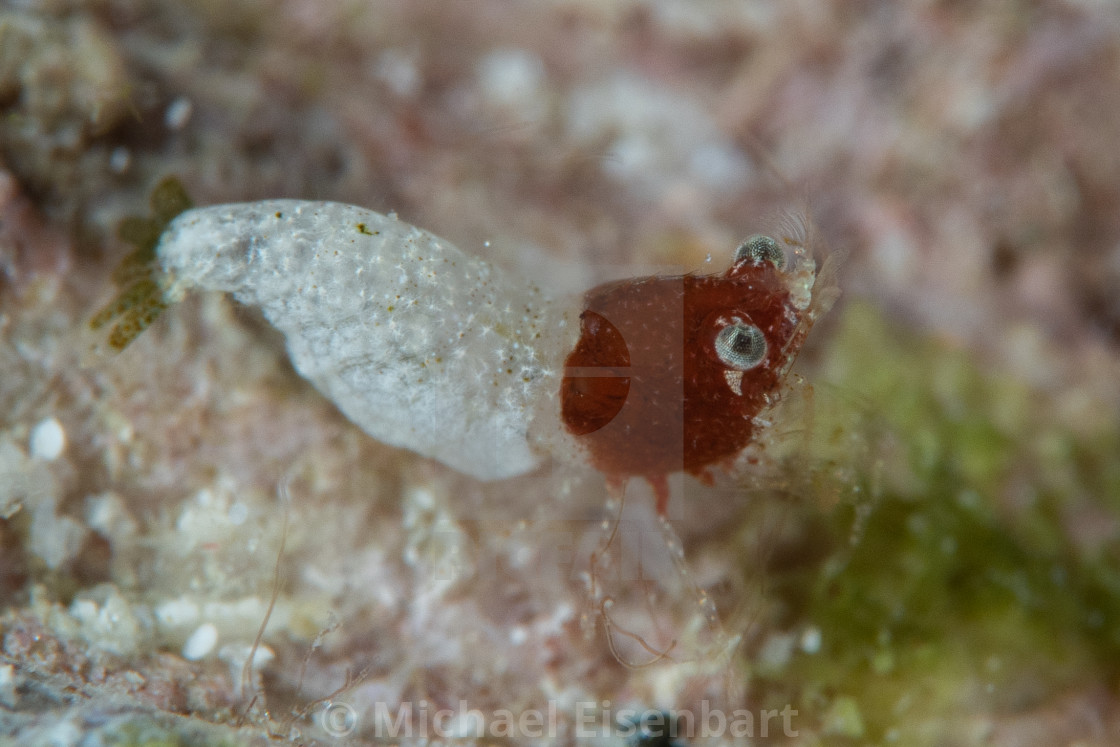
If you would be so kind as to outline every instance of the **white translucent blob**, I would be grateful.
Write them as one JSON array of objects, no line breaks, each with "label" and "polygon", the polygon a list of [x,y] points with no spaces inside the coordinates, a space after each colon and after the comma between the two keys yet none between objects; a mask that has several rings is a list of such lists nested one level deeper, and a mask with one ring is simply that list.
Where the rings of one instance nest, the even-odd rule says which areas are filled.
[{"label": "white translucent blob", "polygon": [[480,479],[498,479],[527,472],[543,462],[544,449],[530,433],[533,420],[550,420],[532,432],[560,432],[557,398],[563,359],[579,337],[578,303],[557,304],[544,296],[536,286],[514,281],[481,259],[470,257],[442,239],[397,219],[358,207],[334,203],[276,200],[189,210],[173,220],[156,249],[170,283],[168,294],[173,300],[189,289],[226,291],[241,303],[258,308],[284,336],[293,366],[363,430],[385,443],[410,449]]}]

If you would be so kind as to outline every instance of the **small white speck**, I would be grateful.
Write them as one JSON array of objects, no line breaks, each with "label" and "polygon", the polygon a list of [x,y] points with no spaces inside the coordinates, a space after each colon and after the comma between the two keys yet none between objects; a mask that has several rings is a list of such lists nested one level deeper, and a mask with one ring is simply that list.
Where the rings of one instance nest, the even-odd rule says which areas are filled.
[{"label": "small white speck", "polygon": [[192,661],[198,661],[205,657],[215,648],[218,638],[217,628],[211,623],[203,623],[190,636],[185,643],[182,650],[182,654],[185,659]]},{"label": "small white speck", "polygon": [[112,172],[119,175],[125,173],[129,168],[131,164],[131,155],[129,149],[123,146],[119,146],[111,152],[109,160],[109,165]]},{"label": "small white speck", "polygon": [[239,526],[245,522],[248,517],[248,508],[244,503],[236,502],[229,508],[228,519],[232,525]]},{"label": "small white speck", "polygon": [[165,111],[165,124],[170,130],[177,131],[183,129],[188,123],[193,111],[193,104],[185,97],[178,97],[170,103]]},{"label": "small white speck", "polygon": [[416,94],[422,81],[420,72],[414,55],[395,49],[389,49],[381,55],[376,64],[375,74],[383,80],[396,95],[404,97]]},{"label": "small white speck", "polygon": [[487,248],[491,247],[491,241],[487,240],[486,240],[483,242],[483,246]]},{"label": "small white speck", "polygon": [[815,654],[820,651],[822,642],[822,635],[820,629],[815,626],[812,626],[803,631],[800,642],[800,646],[803,652],[809,654]]},{"label": "small white speck", "polygon": [[64,451],[66,444],[65,432],[57,419],[50,417],[39,422],[31,431],[29,442],[30,453],[33,457],[49,461],[57,459]]}]

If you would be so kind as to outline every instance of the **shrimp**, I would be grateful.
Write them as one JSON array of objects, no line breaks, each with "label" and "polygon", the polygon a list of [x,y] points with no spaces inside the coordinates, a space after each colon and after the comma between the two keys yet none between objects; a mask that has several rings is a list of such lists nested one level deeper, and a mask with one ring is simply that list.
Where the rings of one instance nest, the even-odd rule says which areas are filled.
[{"label": "shrimp", "polygon": [[429,457],[481,480],[497,480],[531,472],[551,457],[593,465],[618,489],[635,476],[652,484],[662,517],[668,500],[667,475],[683,471],[709,482],[713,468],[729,465],[757,436],[763,412],[776,402],[783,382],[812,325],[836,298],[831,269],[817,275],[805,225],[796,225],[774,237],[758,235],[743,241],[723,274],[643,277],[597,286],[581,297],[556,299],[398,217],[340,203],[276,200],[195,208],[167,181],[152,196],[156,220],[131,224],[140,246],[120,297],[92,319],[96,329],[117,320],[109,336],[110,347],[122,349],[163,309],[192,290],[222,291],[256,309],[284,335],[292,366],[366,433],[381,441]]},{"label": "shrimp", "polygon": [[[812,325],[832,300],[823,292],[814,303],[815,261],[806,255],[804,236],[792,232],[777,239],[762,235],[751,236],[736,249],[730,268],[724,274],[640,278],[599,286],[586,293],[579,341],[568,357],[560,391],[563,423],[586,447],[591,463],[619,487],[632,476],[644,477],[654,488],[660,516],[665,514],[669,494],[666,477],[682,470],[710,483],[712,467],[730,464],[755,438],[763,411],[775,403],[783,382]],[[793,255],[787,267],[786,249]]]}]

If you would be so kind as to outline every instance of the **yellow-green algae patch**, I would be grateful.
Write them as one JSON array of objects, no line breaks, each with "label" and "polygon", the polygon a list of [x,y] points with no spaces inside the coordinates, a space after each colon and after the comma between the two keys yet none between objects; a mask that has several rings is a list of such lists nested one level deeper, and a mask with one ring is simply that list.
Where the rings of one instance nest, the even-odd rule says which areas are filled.
[{"label": "yellow-green algae patch", "polygon": [[90,329],[96,332],[113,322],[107,341],[111,349],[118,352],[122,350],[157,318],[167,305],[155,251],[161,234],[171,220],[191,207],[191,201],[181,183],[173,176],[162,180],[154,189],[150,197],[151,214],[147,217],[129,216],[122,220],[117,229],[118,238],[134,247],[134,251],[124,258],[113,274],[113,279],[120,290],[115,299],[95,314],[89,323]]},{"label": "yellow-green algae patch", "polygon": [[1091,545],[1080,540],[1064,517],[1088,507],[1115,523],[1120,493],[1120,439],[1115,426],[1086,430],[1061,425],[1054,393],[1036,391],[1007,374],[982,368],[968,351],[891,327],[871,306],[849,304],[822,365],[826,381],[816,401],[813,446],[818,485],[841,475],[831,506],[812,506],[799,561],[773,564],[769,587],[785,612],[783,625],[794,632],[809,630],[815,643],[796,652],[781,673],[767,673],[758,683],[766,703],[791,702],[800,710],[801,725],[832,743],[945,744],[978,742],[995,721],[1022,715],[1064,694],[1098,686],[1115,688],[1120,672],[1120,544],[1116,530]]}]

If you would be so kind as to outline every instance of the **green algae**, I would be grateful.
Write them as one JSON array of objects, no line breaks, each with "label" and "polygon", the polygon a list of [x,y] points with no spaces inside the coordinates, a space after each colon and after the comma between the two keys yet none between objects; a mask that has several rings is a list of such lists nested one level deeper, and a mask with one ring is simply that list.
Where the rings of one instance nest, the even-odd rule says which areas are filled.
[{"label": "green algae", "polygon": [[118,295],[90,319],[89,326],[92,331],[98,331],[112,323],[107,339],[110,349],[119,352],[125,348],[167,308],[161,272],[156,255],[156,246],[163,231],[174,218],[192,207],[191,201],[184,188],[176,177],[167,177],[157,184],[150,197],[150,216],[130,216],[123,219],[117,227],[118,238],[134,247],[133,251],[125,257],[114,271],[113,280],[120,289]]},{"label": "green algae", "polygon": [[984,369],[967,350],[891,327],[874,308],[849,304],[823,362],[824,377],[834,385],[817,397],[812,450],[821,483],[837,477],[836,465],[844,465],[834,499],[805,512],[812,527],[802,553],[817,559],[773,570],[772,594],[783,603],[791,629],[820,631],[820,650],[796,652],[782,673],[761,678],[766,700],[793,702],[812,731],[833,742],[922,744],[977,741],[986,719],[1015,718],[1063,692],[1100,684],[1115,686],[1120,663],[1120,540],[1082,543],[1063,519],[1072,508],[1090,506],[1112,522],[1117,516],[1119,436],[1115,428],[1080,432],[1062,425],[1052,393],[1036,391],[1008,374]]}]

